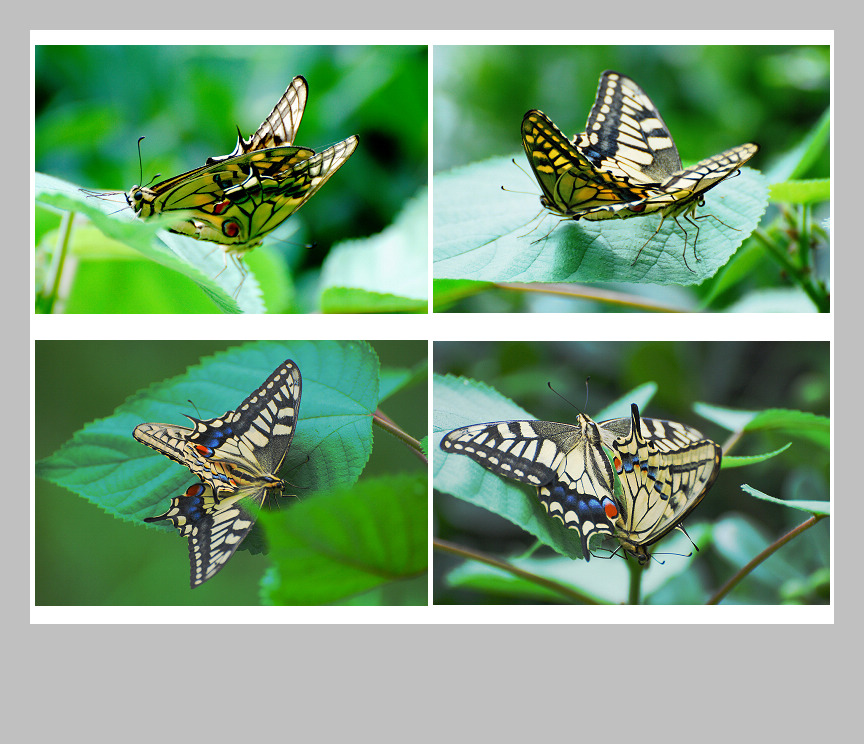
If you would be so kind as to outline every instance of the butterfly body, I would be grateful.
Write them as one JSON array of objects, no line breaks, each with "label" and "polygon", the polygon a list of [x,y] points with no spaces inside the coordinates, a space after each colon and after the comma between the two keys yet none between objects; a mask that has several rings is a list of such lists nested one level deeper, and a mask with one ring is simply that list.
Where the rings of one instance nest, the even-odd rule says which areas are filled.
[{"label": "butterfly body", "polygon": [[212,419],[201,420],[190,417],[194,428],[166,424],[146,423],[138,425],[132,433],[135,439],[188,468],[200,480],[180,496],[172,499],[169,509],[162,515],[144,519],[148,522],[168,520],[189,540],[193,588],[215,574],[227,561],[248,533],[268,493],[282,492],[285,485],[278,472],[293,439],[300,402],[302,382],[299,370],[291,360],[286,360],[259,388],[234,410]]},{"label": "butterfly body", "polygon": [[586,561],[590,555],[589,544],[595,536],[615,536],[625,551],[643,564],[649,559],[648,548],[678,526],[703,498],[718,475],[722,452],[718,446],[693,428],[674,422],[642,418],[635,403],[631,408],[631,417],[597,423],[581,413],[575,425],[544,421],[506,421],[472,425],[451,431],[440,441],[442,450],[465,455],[498,475],[532,485],[547,513],[578,533]]}]

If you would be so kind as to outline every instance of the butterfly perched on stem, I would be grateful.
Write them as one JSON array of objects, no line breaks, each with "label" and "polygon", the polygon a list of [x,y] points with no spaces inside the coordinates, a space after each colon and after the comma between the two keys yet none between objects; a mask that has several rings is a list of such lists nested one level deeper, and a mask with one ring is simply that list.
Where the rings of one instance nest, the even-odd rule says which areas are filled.
[{"label": "butterfly perched on stem", "polygon": [[207,158],[205,165],[150,186],[133,186],[126,195],[127,202],[140,218],[176,212],[179,220],[168,227],[171,231],[222,245],[227,253],[234,259],[261,244],[263,238],[307,202],[347,160],[356,148],[359,138],[354,135],[318,153],[310,148],[293,146],[308,95],[307,82],[299,75],[291,83],[272,111],[253,135],[246,139],[238,132],[238,142],[232,154]]},{"label": "butterfly perched on stem", "polygon": [[148,522],[168,520],[189,540],[192,588],[196,587],[217,573],[225,564],[249,532],[268,493],[282,493],[286,483],[277,475],[295,434],[302,384],[300,371],[291,360],[286,360],[250,395],[235,409],[213,419],[201,420],[188,416],[194,428],[167,424],[145,423],[138,425],[132,433],[135,439],[188,468],[201,481],[173,500],[165,514],[144,519]]},{"label": "butterfly perched on stem", "polygon": [[720,447],[695,429],[676,422],[641,418],[637,405],[631,405],[631,416],[597,423],[580,413],[575,425],[545,421],[504,421],[471,425],[451,431],[442,438],[440,446],[445,452],[465,455],[497,475],[534,486],[547,513],[578,533],[586,561],[590,558],[590,539],[596,535],[614,536],[626,552],[643,564],[649,560],[648,548],[674,529],[698,505],[718,475],[722,454]]},{"label": "butterfly perched on stem", "polygon": [[689,270],[686,255],[688,232],[677,220],[681,215],[696,228],[693,251],[695,258],[699,227],[694,221],[697,208],[704,204],[705,193],[739,170],[759,150],[758,145],[750,143],[732,148],[687,168],[682,167],[680,156],[665,123],[651,100],[632,79],[613,71],[606,71],[601,76],[596,99],[589,115],[585,131],[569,141],[546,115],[536,110],[528,111],[522,119],[522,141],[530,164],[543,193],[541,200],[543,207],[564,219],[587,220],[627,219],[657,212],[662,216],[656,231],[640,249],[632,264],[637,262],[643,249],[659,232],[666,218],[672,218],[685,235],[682,259]]}]

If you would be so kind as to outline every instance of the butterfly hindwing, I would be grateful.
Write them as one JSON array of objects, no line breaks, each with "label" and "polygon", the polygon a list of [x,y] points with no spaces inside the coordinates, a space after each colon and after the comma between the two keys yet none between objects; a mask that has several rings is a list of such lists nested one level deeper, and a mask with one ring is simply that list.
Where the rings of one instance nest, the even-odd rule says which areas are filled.
[{"label": "butterfly hindwing", "polygon": [[173,498],[167,512],[144,521],[169,520],[189,541],[193,588],[214,575],[226,562],[249,532],[268,493],[282,492],[286,483],[277,475],[294,437],[302,389],[300,371],[291,360],[287,360],[235,409],[213,419],[201,420],[190,417],[194,428],[146,423],[138,425],[133,432],[134,438],[186,467],[202,481],[193,485],[181,496]]},{"label": "butterfly hindwing", "polygon": [[714,482],[719,472],[722,455],[722,449],[694,428],[675,422],[640,418],[638,407],[633,404],[629,430],[607,441],[614,454],[613,463],[622,485],[623,496],[618,539],[628,552],[643,561],[647,559],[647,548],[677,527],[685,516],[697,506]]},{"label": "butterfly hindwing", "polygon": [[144,519],[145,522],[170,521],[183,537],[187,537],[190,559],[190,584],[194,588],[213,576],[225,565],[254,525],[265,494],[264,488],[249,494],[239,491],[220,499],[215,496],[212,487],[203,483],[195,483],[183,495],[173,498],[166,514]]},{"label": "butterfly hindwing", "polygon": [[[667,534],[700,502],[718,474],[722,450],[713,442],[704,438],[697,430],[675,422],[641,418],[634,403],[630,417],[596,423],[581,413],[575,425],[542,421],[507,421],[473,425],[451,431],[440,440],[443,451],[466,455],[493,473],[536,486],[538,497],[548,513],[578,533],[586,560],[590,558],[590,541],[596,535],[614,535],[626,551],[643,563],[648,560],[647,548]],[[620,495],[616,494],[615,480],[620,484]]]}]

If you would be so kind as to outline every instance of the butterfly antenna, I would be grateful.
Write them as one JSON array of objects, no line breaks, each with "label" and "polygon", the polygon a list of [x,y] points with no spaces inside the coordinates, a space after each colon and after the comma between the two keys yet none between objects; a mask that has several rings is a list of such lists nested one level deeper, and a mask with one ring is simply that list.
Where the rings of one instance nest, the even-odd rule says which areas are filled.
[{"label": "butterfly antenna", "polygon": [[582,413],[578,407],[557,391],[552,387],[551,382],[547,381],[547,387],[556,395],[563,401],[572,407],[580,413]]},{"label": "butterfly antenna", "polygon": [[146,137],[142,136],[138,138],[137,144],[139,159],[139,178],[138,183],[143,183],[143,165],[141,151],[141,141]]},{"label": "butterfly antenna", "polygon": [[187,402],[189,402],[191,406],[195,409],[196,413],[200,420],[201,413],[197,408],[197,407],[191,399],[187,399]]}]

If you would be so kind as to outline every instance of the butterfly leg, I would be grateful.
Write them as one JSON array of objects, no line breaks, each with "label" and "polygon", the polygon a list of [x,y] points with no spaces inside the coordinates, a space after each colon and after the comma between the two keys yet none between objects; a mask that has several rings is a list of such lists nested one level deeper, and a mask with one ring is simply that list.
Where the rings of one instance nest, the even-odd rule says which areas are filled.
[{"label": "butterfly leg", "polygon": [[[634,260],[631,264],[631,266],[635,266],[638,261],[642,251],[659,233],[662,228],[663,224],[665,220],[665,215],[661,213],[661,219],[657,229],[648,240],[645,241],[645,242],[639,250]],[[685,243],[685,250],[686,248],[686,241]]]},{"label": "butterfly leg", "polygon": [[[676,214],[673,218],[676,224],[685,235],[684,248],[682,255],[685,265],[692,273],[694,273],[687,262],[686,255],[687,242],[689,235],[685,228],[678,221]],[[693,247],[694,255],[696,262],[699,262],[700,260],[696,251],[696,244],[698,240],[699,226],[694,222],[690,218],[689,214],[685,215],[685,219],[696,228],[696,236],[694,240]]]},{"label": "butterfly leg", "polygon": [[[233,295],[235,300],[238,296],[241,288],[248,274],[248,271],[243,262],[243,255],[231,252],[231,257],[232,261],[241,275],[240,283],[237,286]],[[227,263],[227,254],[226,252],[226,265]]]}]

